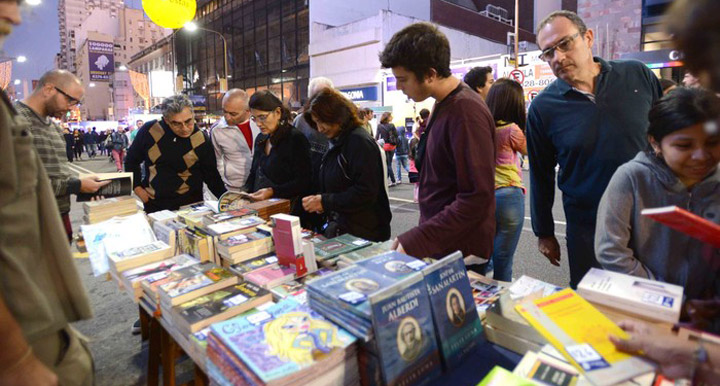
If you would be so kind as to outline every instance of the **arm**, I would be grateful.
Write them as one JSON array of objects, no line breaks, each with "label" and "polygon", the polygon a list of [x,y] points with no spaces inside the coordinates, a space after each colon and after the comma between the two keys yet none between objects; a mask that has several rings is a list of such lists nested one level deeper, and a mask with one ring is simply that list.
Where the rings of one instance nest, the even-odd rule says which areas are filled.
[{"label": "arm", "polygon": [[351,136],[347,144],[344,155],[347,159],[347,174],[353,182],[352,186],[346,191],[337,193],[322,193],[322,204],[324,211],[333,211],[349,213],[373,203],[377,200],[378,189],[383,180],[378,180],[378,175],[383,175],[378,146],[370,141],[364,141],[360,138]]},{"label": "arm", "polygon": [[523,155],[528,155],[527,148],[527,141],[524,133],[520,129],[517,125],[513,125],[511,129],[510,143],[513,151],[519,152]]},{"label": "arm", "polygon": [[[478,220],[494,216],[495,189],[494,180],[495,160],[494,125],[491,119],[473,106],[462,108],[465,113],[452,118],[448,124],[447,132],[448,154],[453,157],[454,171],[456,175],[457,189],[455,200],[436,215],[414,228],[398,237],[403,247],[410,255],[420,257],[429,256],[440,252],[456,242],[467,237],[468,231],[478,226]],[[495,234],[487,234],[482,241],[487,245],[491,245]]]},{"label": "arm", "polygon": [[635,206],[633,183],[627,174],[626,168],[621,167],[613,176],[601,200],[598,211],[595,238],[595,251],[598,262],[606,269],[645,278],[653,278],[653,276],[634,255],[634,251],[629,246],[632,233],[633,220],[632,218]]},{"label": "arm", "polygon": [[552,211],[555,193],[555,168],[557,161],[557,153],[552,143],[546,134],[539,114],[536,109],[536,105],[532,104],[528,115],[527,128],[527,147],[529,158],[531,183],[530,184],[530,205],[533,231],[538,238],[554,236],[554,225]]},{"label": "arm", "polygon": [[66,160],[58,156],[58,152],[50,136],[58,135],[58,141],[65,143],[64,138],[57,128],[57,134],[53,132],[50,133],[32,130],[34,146],[42,162],[49,174],[51,186],[55,197],[71,194],[76,194],[80,192],[81,182],[78,178],[74,177],[68,168]]},{"label": "arm", "polygon": [[293,178],[287,182],[273,186],[274,197],[287,198],[291,198],[301,196],[308,192],[310,185],[310,177],[312,174],[312,170],[310,152],[310,146],[308,141],[303,134],[293,135],[286,139],[292,141],[291,145],[292,155],[292,172]]},{"label": "arm", "polygon": [[[133,173],[133,188],[142,187],[141,163],[144,161],[146,153],[145,149],[145,143],[147,134],[147,130],[141,130],[137,135],[135,140],[128,150],[125,159],[125,170],[129,172]],[[144,125],[143,129],[145,129]]]},{"label": "arm", "polygon": [[218,198],[227,190],[223,181],[218,171],[215,153],[213,146],[209,137],[206,137],[206,142],[203,144],[205,156],[199,159],[200,166],[203,178],[203,180],[213,194]]}]

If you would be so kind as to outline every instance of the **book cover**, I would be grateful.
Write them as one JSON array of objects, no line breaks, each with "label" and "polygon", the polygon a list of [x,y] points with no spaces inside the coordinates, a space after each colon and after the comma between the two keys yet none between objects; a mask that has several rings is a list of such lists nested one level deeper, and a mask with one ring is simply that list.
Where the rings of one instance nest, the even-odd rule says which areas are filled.
[{"label": "book cover", "polygon": [[318,278],[307,283],[306,290],[314,292],[327,299],[334,304],[346,310],[354,313],[369,320],[371,317],[371,312],[369,304],[367,300],[369,295],[377,291],[389,287],[397,281],[360,266],[351,266],[331,274]]},{"label": "book cover", "polygon": [[618,351],[609,339],[609,335],[614,335],[628,340],[629,335],[571,289],[565,289],[547,297],[532,301],[528,301],[516,306],[517,311],[560,352],[574,366],[579,370],[595,385],[611,385],[653,371],[655,367],[647,360]]},{"label": "book cover", "polygon": [[511,372],[499,366],[495,366],[482,380],[477,386],[537,386],[536,382],[526,379]]},{"label": "book cover", "polygon": [[270,253],[251,259],[241,263],[231,265],[230,269],[239,275],[244,277],[244,275],[251,272],[264,267],[271,265],[277,265],[278,260],[274,253]]},{"label": "book cover", "polygon": [[720,248],[720,225],[679,207],[675,206],[666,206],[668,207],[642,209],[641,214],[670,227],[675,230],[707,243],[717,248]]},{"label": "book cover", "polygon": [[96,193],[78,193],[76,196],[76,202],[83,202],[90,201],[94,198],[102,197],[109,198],[132,195],[133,184],[132,179],[133,173],[104,173],[102,174],[96,175],[100,181],[110,181],[110,183],[102,187]]},{"label": "book cover", "polygon": [[140,282],[150,277],[155,277],[166,276],[170,272],[185,268],[194,265],[199,264],[199,260],[187,254],[181,254],[165,260],[145,265],[134,269],[128,270],[122,273],[122,280],[130,284],[134,288],[138,287]]},{"label": "book cover", "polygon": [[237,284],[214,291],[208,294],[178,305],[173,308],[173,321],[176,317],[180,321],[179,326],[184,328],[191,333],[210,324],[202,322],[232,310],[236,314],[244,312],[264,302],[271,300],[271,296],[268,291],[249,282],[244,281]]},{"label": "book cover", "polygon": [[429,296],[434,323],[445,368],[450,369],[457,367],[484,339],[482,326],[478,314],[475,310],[473,297],[462,254],[458,251],[440,260],[424,269],[423,273]]},{"label": "book cover", "polygon": [[289,265],[293,264],[296,256],[302,254],[300,218],[285,214],[275,214],[270,217],[273,225],[273,239],[275,243],[276,252],[280,260],[279,264]]},{"label": "book cover", "polygon": [[177,215],[175,212],[168,210],[162,210],[157,212],[151,213],[146,216],[151,220],[153,224],[158,223],[165,223],[177,219]]},{"label": "book cover", "polygon": [[295,272],[294,268],[276,265],[274,266],[268,266],[251,272],[244,275],[245,279],[254,283],[264,288],[269,288],[294,279],[295,277]]},{"label": "book cover", "polygon": [[426,384],[441,374],[441,365],[430,305],[428,301],[428,292],[421,273],[416,273],[383,290],[370,295],[374,333],[379,355],[384,383],[388,385]]},{"label": "book cover", "polygon": [[161,285],[158,288],[161,297],[166,297],[170,299],[178,297],[204,287],[229,279],[237,277],[227,270],[208,262],[202,264],[193,266],[180,270],[171,273],[171,281]]},{"label": "book cover", "polygon": [[389,251],[367,259],[356,262],[356,264],[372,271],[392,278],[399,279],[403,278],[414,273],[422,270],[429,265],[422,260],[394,251]]},{"label": "book cover", "polygon": [[247,317],[237,318],[211,325],[212,334],[224,343],[262,382],[266,383],[285,378],[304,369],[327,360],[334,360],[341,363],[346,351],[355,341],[354,337],[336,326],[308,307],[300,304],[289,298],[269,307],[263,311]]},{"label": "book cover", "polygon": [[577,293],[590,302],[622,311],[641,318],[660,322],[675,323],[679,321],[684,291],[683,287],[671,284],[600,269],[591,268],[578,285]]},{"label": "book cover", "polygon": [[[148,255],[152,254],[156,254],[159,252],[164,251],[168,253],[170,248],[164,241],[157,240],[151,243],[137,246],[109,253],[108,256],[116,264]],[[169,257],[163,255],[163,259]]]},{"label": "book cover", "polygon": [[374,243],[361,249],[342,254],[338,256],[339,260],[345,263],[349,264],[353,264],[359,261],[387,252],[391,250],[393,240],[389,240],[384,242],[378,243]]},{"label": "book cover", "polygon": [[252,231],[260,225],[265,224],[265,221],[256,216],[248,216],[246,217],[238,218],[214,224],[209,225],[206,227],[209,233],[214,236],[221,236],[233,232]]},{"label": "book cover", "polygon": [[225,221],[231,220],[239,217],[252,216],[256,216],[257,212],[253,210],[245,208],[241,208],[228,211],[222,211],[218,213],[214,213],[206,214],[203,218],[203,222],[206,226]]}]

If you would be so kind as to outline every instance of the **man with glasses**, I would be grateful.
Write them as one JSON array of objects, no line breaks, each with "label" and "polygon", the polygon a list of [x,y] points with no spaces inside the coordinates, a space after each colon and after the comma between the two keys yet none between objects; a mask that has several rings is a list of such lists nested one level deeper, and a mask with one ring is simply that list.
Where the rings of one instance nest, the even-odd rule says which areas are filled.
[{"label": "man with glasses", "polygon": [[[197,127],[194,117],[192,101],[185,95],[175,95],[164,100],[161,106],[163,114],[161,119],[147,122],[139,130],[127,154],[125,162],[125,169],[134,174],[134,192],[143,202],[146,213],[150,213],[162,210],[176,210],[181,206],[203,200],[203,183],[207,184],[211,192],[219,197],[227,190],[218,172],[214,149],[207,135]],[[145,177],[141,177],[141,165],[144,161]]]},{"label": "man with glasses", "polygon": [[217,161],[217,168],[223,179],[227,189],[239,191],[243,187],[250,172],[253,150],[253,145],[260,130],[254,121],[250,119],[250,112],[248,104],[249,96],[243,89],[231,89],[224,96],[222,100],[223,117],[211,128],[210,135],[214,148]]},{"label": "man with glasses", "polygon": [[548,63],[558,78],[534,99],[529,109],[527,127],[531,183],[531,207],[533,231],[539,239],[538,248],[554,266],[559,266],[560,248],[555,236],[552,210],[555,192],[555,165],[559,165],[558,185],[563,194],[563,204],[567,222],[566,233],[571,285],[574,289],[590,267],[599,267],[594,254],[594,238],[597,209],[601,197],[617,167],[630,160],[647,145],[646,132],[649,108],[663,94],[658,78],[644,65],[635,61],[606,61],[592,54],[594,34],[577,14],[567,11],[555,11],[539,23],[537,41],[542,51],[540,58]]},{"label": "man with glasses", "polygon": [[50,118],[62,119],[75,106],[79,104],[84,94],[84,89],[79,79],[70,72],[63,70],[53,70],[44,74],[38,82],[37,88],[25,100],[14,103],[17,111],[31,123],[30,129],[35,147],[49,176],[56,200],[65,228],[68,239],[72,240],[72,228],[69,215],[70,207],[70,194],[93,193],[110,181],[101,182],[95,177],[90,177],[78,179],[68,166],[68,160],[66,156],[66,144],[61,127]]}]

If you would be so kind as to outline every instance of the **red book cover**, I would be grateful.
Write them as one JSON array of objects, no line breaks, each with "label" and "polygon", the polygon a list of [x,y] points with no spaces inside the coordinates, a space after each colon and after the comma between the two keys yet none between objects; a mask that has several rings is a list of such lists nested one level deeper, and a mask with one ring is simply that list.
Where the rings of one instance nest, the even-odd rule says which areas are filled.
[{"label": "red book cover", "polygon": [[302,253],[300,242],[301,238],[301,231],[299,217],[281,214],[271,216],[273,227],[273,240],[275,244],[275,250],[279,264],[283,265],[294,266],[295,262],[296,256]]},{"label": "red book cover", "polygon": [[676,206],[669,206],[665,207],[643,209],[641,214],[670,227],[675,230],[707,243],[717,248],[720,248],[720,225],[714,223],[697,215]]}]

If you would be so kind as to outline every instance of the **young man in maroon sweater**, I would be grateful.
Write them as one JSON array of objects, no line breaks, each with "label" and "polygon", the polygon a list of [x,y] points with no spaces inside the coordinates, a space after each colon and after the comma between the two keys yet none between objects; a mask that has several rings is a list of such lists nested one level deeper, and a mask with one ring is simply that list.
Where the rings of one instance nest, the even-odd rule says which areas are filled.
[{"label": "young man in maroon sweater", "polygon": [[415,162],[419,173],[419,196],[420,218],[418,226],[401,235],[395,240],[394,249],[419,258],[426,257],[439,258],[460,249],[468,266],[484,263],[492,254],[495,223],[494,171],[495,167],[494,122],[491,114],[479,95],[458,79],[451,75],[449,43],[445,35],[430,23],[415,23],[395,34],[380,55],[381,66],[391,69],[397,80],[397,87],[417,103],[433,96],[436,102],[426,129],[420,139]]}]

